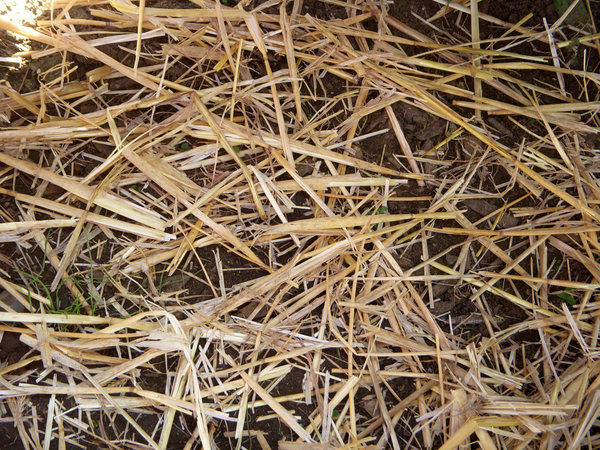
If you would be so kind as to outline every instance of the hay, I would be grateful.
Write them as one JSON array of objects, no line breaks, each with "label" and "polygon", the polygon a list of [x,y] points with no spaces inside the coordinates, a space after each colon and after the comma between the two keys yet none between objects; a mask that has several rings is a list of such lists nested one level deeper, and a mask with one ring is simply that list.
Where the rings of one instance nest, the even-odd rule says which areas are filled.
[{"label": "hay", "polygon": [[[0,86],[0,193],[2,197],[0,335],[16,334],[29,351],[19,360],[4,361],[0,371],[3,422],[13,423],[25,448],[80,446],[151,448],[214,446],[224,438],[238,448],[249,440],[271,449],[262,421],[280,421],[279,448],[457,448],[475,443],[483,448],[570,448],[598,446],[599,387],[600,275],[598,155],[585,137],[598,131],[598,73],[566,67],[559,52],[579,44],[588,54],[597,50],[598,34],[564,35],[562,20],[533,30],[524,19],[514,25],[480,12],[477,5],[440,1],[427,36],[390,15],[385,2],[325,1],[347,15],[327,20],[299,14],[302,2],[267,2],[253,10],[245,1],[234,7],[207,0],[194,0],[190,8],[164,8],[152,1],[52,0],[35,29],[0,18],[0,27],[44,45],[20,57],[41,58],[58,53],[63,62],[41,77],[38,91],[25,93],[7,84]],[[428,118],[421,144],[410,144],[402,113],[405,108]],[[471,32],[470,38],[437,39],[436,20],[451,17]],[[384,157],[387,148],[368,149],[389,134],[399,149],[393,158]],[[503,29],[502,38],[481,40],[483,21]],[[523,42],[533,42],[546,53],[531,56],[521,51]],[[66,59],[69,53],[92,67],[85,74]],[[531,70],[555,78],[556,86],[530,78]],[[523,134],[521,142],[506,134],[506,125]],[[581,93],[568,92],[566,85],[580,87]]]}]

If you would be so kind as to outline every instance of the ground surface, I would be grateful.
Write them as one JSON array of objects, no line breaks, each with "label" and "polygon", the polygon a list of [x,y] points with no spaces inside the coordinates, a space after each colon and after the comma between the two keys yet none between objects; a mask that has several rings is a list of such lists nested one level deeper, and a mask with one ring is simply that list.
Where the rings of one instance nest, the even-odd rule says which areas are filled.
[{"label": "ground surface", "polygon": [[[524,225],[529,209],[550,210],[564,206],[564,200],[540,193],[539,198],[534,198],[525,183],[514,183],[511,170],[492,153],[483,156],[472,137],[451,140],[429,159],[423,153],[450,136],[459,128],[444,117],[437,117],[411,104],[396,102],[391,109],[401,125],[408,144],[416,154],[423,158],[419,163],[423,173],[431,176],[430,181],[421,186],[413,179],[393,189],[384,213],[397,214],[416,214],[426,212],[448,185],[466,174],[465,169],[469,163],[476,167],[475,175],[470,182],[467,192],[478,198],[467,198],[458,204],[468,222],[481,224],[482,229],[517,229]],[[421,270],[410,273],[417,278],[414,285],[425,300],[432,316],[443,333],[456,336],[456,348],[464,349],[470,346],[483,346],[506,331],[515,329],[501,351],[485,358],[501,358],[512,370],[506,370],[508,375],[517,373],[522,376],[535,365],[542,379],[525,383],[520,392],[525,396],[550,392],[551,368],[545,363],[539,363],[545,356],[537,329],[518,326],[532,322],[537,315],[506,297],[517,295],[535,303],[536,294],[529,292],[532,283],[525,279],[504,279],[499,283],[508,295],[504,296],[489,291],[484,300],[485,312],[495,319],[493,328],[482,316],[482,307],[472,297],[476,289],[462,278],[443,278],[444,272],[428,269],[427,273]],[[158,299],[155,303],[171,311],[181,321],[191,312],[185,306],[210,301],[217,296],[214,287],[238,292],[269,273],[246,258],[227,250],[221,245],[209,245],[196,249],[194,255],[188,257],[183,269],[172,276],[166,276],[168,261],[152,266],[149,272],[140,271],[117,283],[107,283],[100,294],[91,292],[83,281],[82,291],[91,298],[98,299],[95,312],[100,316],[116,314],[114,309],[104,306],[99,298],[112,299],[120,296],[119,287],[125,287],[130,297],[123,312],[132,315],[146,310],[147,306],[141,298],[151,293]],[[405,371],[414,370],[424,377],[392,377],[386,379],[381,402],[376,397],[379,391],[369,384],[357,385],[354,395],[354,410],[367,424],[381,416],[380,405],[384,404],[389,409],[418,389],[428,380],[435,380],[439,371],[434,357],[421,362],[416,359],[417,370],[394,354],[415,349],[381,339],[371,350],[391,353],[379,359],[377,364],[380,369]],[[469,41],[470,33],[468,15],[450,11],[444,13],[443,6],[433,1],[408,0],[390,3],[388,13],[402,23],[416,30],[422,30],[439,42],[449,46]],[[0,64],[0,78],[7,80],[16,92],[25,93],[37,90],[40,82],[50,81],[56,74],[56,64],[66,63],[77,67],[70,76],[72,80],[84,80],[88,72],[103,65],[97,61],[70,53],[63,57],[63,53],[28,61],[18,68],[14,63]],[[385,109],[380,109],[361,122],[357,136],[384,129],[389,130],[358,142],[354,149],[357,158],[402,173],[411,172]],[[499,272],[505,265],[497,252],[485,251],[481,242],[473,243],[471,249],[465,252],[465,234],[431,233],[426,242],[428,255],[444,254],[438,260],[448,267],[460,268],[464,276],[480,271]],[[96,424],[97,428],[84,431],[76,426],[71,448],[76,448],[75,442],[86,448],[108,445],[134,447],[131,436],[137,436],[138,442],[144,442],[123,417],[111,408],[98,408],[83,413],[86,424]],[[0,246],[2,272],[12,280],[27,280],[17,269],[26,267],[38,276],[34,284],[40,293],[45,294],[41,286],[51,285],[56,273],[47,261],[43,250],[38,245],[26,248],[7,239]],[[552,1],[536,0],[482,0],[479,5],[480,12],[513,24],[532,12],[532,16],[525,24],[529,29],[540,31],[544,29],[544,17],[549,25],[559,18]],[[316,92],[322,100],[316,99],[305,112],[308,118],[313,115],[320,118],[320,107],[331,107],[329,114],[333,115],[322,128],[329,131],[344,126],[344,121],[352,111],[347,111],[347,105],[342,103],[331,105],[331,99],[357,87],[356,83],[350,83],[329,72],[323,71],[318,77],[319,86],[302,86],[302,94],[308,97]],[[414,433],[421,415],[450,414],[433,406],[423,400],[422,404],[413,404],[392,429],[402,445],[410,448],[439,447],[450,434],[440,424],[432,423],[428,438],[422,432]],[[548,248],[544,257],[545,277],[577,283],[595,283],[599,282],[585,265],[585,258],[596,259],[598,250],[586,242],[579,247],[571,240],[565,238],[565,243],[578,248],[587,247],[589,251],[584,258],[560,252],[560,244]],[[548,134],[541,121],[513,120],[511,115],[485,115],[485,126],[490,128],[499,143],[511,149],[518,149],[521,143]],[[179,355],[166,354],[140,365],[138,374],[132,378],[140,389],[162,393],[169,389],[183,360]],[[265,441],[273,448],[277,448],[280,441],[291,442],[299,437],[269,407],[248,408],[244,428],[249,434],[263,432]],[[98,245],[92,237],[79,246],[82,258],[73,268],[74,277],[80,275],[83,280],[89,280],[90,265],[106,268],[105,274],[116,275],[107,268],[112,264],[116,244]],[[304,391],[309,373],[297,366],[314,364],[314,355],[297,358],[285,376],[268,391],[274,399]],[[249,363],[253,350],[255,334],[250,335],[251,339],[241,345],[231,347],[207,346],[205,359],[219,364],[214,370],[224,370],[232,365],[231,359],[238,364]],[[36,355],[36,348],[19,341],[18,330],[5,328],[0,345],[0,361],[7,367],[26,357]],[[325,388],[320,374],[329,373],[338,383],[348,366],[348,355],[343,348],[331,347],[319,352],[318,387]],[[223,326],[239,326],[243,319],[259,321],[271,316],[270,303],[264,303],[258,295],[237,309],[230,311],[223,320]],[[562,61],[569,70],[597,71],[598,54],[592,46],[577,45],[563,50],[561,54]],[[175,419],[167,448],[183,448],[186,444],[200,448],[200,443],[193,437],[197,424],[195,416],[178,414]],[[98,164],[98,160],[88,155],[107,158],[113,149],[98,142],[85,142],[84,153],[78,164],[74,164],[69,175],[80,179],[90,173]],[[414,244],[415,236],[394,246],[393,258],[397,266],[408,271],[422,263],[424,258],[421,242]],[[48,413],[48,397],[44,395],[32,395],[27,398],[28,405],[16,405],[21,398],[4,402],[5,418],[24,413],[31,415],[33,406],[38,417],[44,418]],[[307,428],[315,419],[315,411],[322,411],[323,395],[322,391],[307,404],[303,401],[283,402],[301,426]],[[324,21],[349,17],[346,8],[330,3],[305,0],[301,12]],[[236,422],[213,420],[207,427],[217,449],[236,448],[234,435]],[[559,314],[568,299],[584,297],[589,291],[565,288],[565,284],[550,288],[550,295],[545,294],[545,307]],[[520,81],[543,87],[556,93],[558,81],[555,73],[544,70],[526,70],[513,73]],[[225,164],[217,167],[208,175],[205,169],[192,170],[185,172],[190,180],[206,189],[226,178],[233,169]],[[133,418],[145,432],[154,436],[161,427],[163,417],[154,410],[148,413],[149,406],[143,405],[130,411]],[[317,336],[324,302],[320,302],[314,312],[314,316],[302,316],[295,329],[290,328],[294,321],[286,322],[285,332]],[[23,444],[26,432],[16,427],[17,419],[0,424],[0,438],[4,448],[26,448]],[[60,314],[72,313],[85,314],[81,304],[73,311],[71,293],[63,283],[48,295],[53,299],[55,310]],[[569,75],[565,77],[567,97],[575,101],[597,101],[598,93],[594,86],[584,95],[582,88],[582,78]],[[437,344],[419,337],[420,327],[426,328],[425,319],[417,318],[413,324],[399,324],[386,317],[383,328],[397,332],[396,327],[415,332],[404,334],[419,343],[428,342],[434,349]],[[131,191],[143,192],[155,199],[162,199],[161,187],[137,177],[138,171],[129,170],[133,181],[123,184]],[[128,42],[120,46],[105,46],[102,51],[116,60],[132,67],[135,42]],[[525,39],[518,45],[511,47],[511,52],[529,56],[548,56],[548,45],[532,40]],[[30,175],[24,175],[14,179],[5,179],[2,187],[22,193],[30,193],[33,185],[39,188],[37,177]],[[273,260],[282,266],[294,259],[291,253],[273,254],[273,248],[256,246],[256,255],[268,266]],[[120,91],[129,96],[139,85],[126,77],[114,77],[106,80],[110,91]],[[570,352],[577,339],[573,333],[561,348],[552,347],[552,354],[563,352],[566,356],[558,370],[562,373],[577,360]],[[534,241],[521,238],[498,240],[499,249],[515,257],[513,246],[519,253]],[[480,39],[485,42],[500,38],[506,31],[506,27],[481,21]],[[6,196],[0,201],[6,222],[18,219],[23,212],[12,197]],[[271,344],[261,343],[260,358],[267,358],[289,349],[284,339],[280,337]],[[596,165],[594,151],[598,146],[598,137],[591,133],[580,132],[581,143],[591,154],[592,165]],[[0,56],[11,56],[22,43],[4,34],[5,38],[0,40]],[[267,75],[260,56],[255,51],[247,60],[255,78]],[[297,165],[298,174],[307,176],[317,172],[320,162],[308,158]],[[483,96],[491,101],[510,102],[510,97],[487,85],[483,85]],[[147,7],[189,8],[196,7],[190,2],[148,2]],[[60,201],[65,191],[50,184],[43,189],[44,198]],[[187,76],[186,68],[193,67],[189,60],[186,65],[168,72],[167,80],[180,81]],[[356,333],[369,334],[369,328],[349,330],[347,322],[341,320],[332,327],[345,335]],[[26,114],[18,113],[11,115],[3,125],[15,127],[29,123]],[[204,144],[203,139],[190,136],[185,141],[185,146],[178,141],[176,145],[182,152]],[[273,72],[287,67],[285,54],[269,56]],[[163,37],[146,43],[143,50],[149,54],[161,48],[168,40]],[[25,379],[44,370],[42,360],[29,365],[28,372],[16,373]],[[571,181],[557,178],[556,185],[573,195],[581,194]],[[524,258],[523,266],[528,274],[538,273],[539,259]],[[85,7],[75,6],[69,16],[78,19],[88,19],[92,17]],[[452,105],[457,99],[453,92],[440,91],[435,94],[444,104]],[[473,78],[463,77],[452,86],[469,91],[474,89]],[[89,101],[77,106],[80,114],[93,113],[100,104]],[[560,41],[579,35],[575,26],[561,27]],[[158,107],[154,112],[157,121],[163,121],[173,114],[173,109]],[[436,219],[431,228],[457,227],[455,219]],[[260,444],[253,435],[239,440],[244,448],[258,448]],[[364,371],[359,373],[365,375],[368,358],[363,355],[354,357],[354,366]],[[98,352],[105,357],[122,358],[121,350],[110,347]],[[528,425],[532,431],[538,425],[544,430],[552,424],[536,416]],[[463,117],[471,117],[474,111],[465,105],[453,105],[454,110]],[[494,212],[511,202],[518,202],[496,222]],[[374,18],[364,22],[365,30],[377,32],[381,26]],[[293,198],[296,203],[311,205],[311,199],[303,191]],[[61,400],[61,412],[76,407],[76,402],[67,397]],[[265,155],[257,154],[246,157],[245,163],[258,166]],[[137,112],[125,113],[118,124],[135,123]],[[414,46],[404,46],[407,56],[418,56],[425,50]],[[309,285],[292,287],[284,299],[299,295]],[[65,245],[68,239],[54,229],[51,241]],[[75,384],[68,371],[57,372],[60,382]],[[37,163],[42,159],[41,152],[32,147],[28,159]],[[560,163],[560,157],[555,150],[544,147],[547,157]],[[557,98],[541,93],[539,99],[542,104],[555,103]],[[231,398],[221,399],[211,407],[218,408],[235,403]],[[581,217],[570,215],[565,226],[579,226]],[[421,281],[418,276],[440,275],[439,281],[429,283]],[[343,297],[352,291],[349,278],[340,289]],[[274,3],[263,11],[270,14],[279,14],[279,4]],[[422,21],[437,15],[443,16],[432,22],[434,26],[425,28]],[[126,233],[117,234],[114,241],[122,243],[131,240]],[[140,254],[152,253],[154,249],[152,242],[146,247],[140,244]],[[346,415],[342,404],[333,410],[333,421],[341,414]],[[438,74],[436,67],[422,67],[422,74]],[[415,38],[392,27],[390,33],[396,36]],[[302,211],[289,214],[289,220],[306,218]],[[65,333],[79,332],[79,328],[66,326],[58,330]],[[254,212],[244,197],[244,207],[239,211],[249,214]],[[11,141],[11,147],[4,150],[9,154],[16,154],[18,145]],[[497,390],[496,395],[508,395],[511,390],[505,386]],[[383,307],[388,308],[388,302],[373,303],[373,311]],[[306,240],[306,248],[314,249],[318,240]],[[366,98],[367,103],[377,98],[380,92],[373,92]],[[361,250],[367,252],[375,250],[375,244],[369,243]],[[247,2],[246,10],[259,6],[262,2]],[[561,334],[571,333],[562,329],[552,339],[565,338]],[[191,223],[195,220],[192,215],[185,225],[187,230],[192,230]],[[599,375],[595,366],[588,371],[593,378]],[[448,385],[456,388],[461,380],[450,380]],[[381,427],[374,434],[379,440],[384,433]],[[277,122],[267,113],[271,129]],[[38,43],[33,45],[34,50],[42,50],[44,46]],[[150,113],[146,113],[137,123],[144,123]],[[86,39],[100,38],[100,34],[90,34]],[[221,268],[215,263],[218,248]],[[341,305],[338,311],[341,318],[346,312]],[[49,215],[38,214],[37,220],[49,218]],[[455,432],[460,428],[452,424],[453,418],[448,421]],[[130,380],[124,378],[116,384],[128,384]],[[508,449],[516,444],[506,438]],[[7,166],[2,166],[3,176],[8,173]],[[565,134],[559,136],[568,140],[568,132],[563,130]],[[239,322],[228,322],[232,315]],[[357,258],[361,251],[355,251],[352,256]],[[369,325],[375,326],[375,319],[370,319]],[[326,275],[322,273],[316,279],[322,280]],[[528,131],[519,126],[527,123]],[[41,419],[39,426],[44,428],[45,422]],[[250,240],[251,233],[247,233],[244,238]],[[365,316],[372,311],[365,307]],[[15,374],[14,384],[20,381]],[[271,106],[265,99],[265,108]],[[595,313],[587,310],[582,315],[588,314]],[[407,317],[412,317],[417,313],[411,312]],[[571,374],[572,380],[580,374]],[[543,384],[546,390],[540,388],[537,384]],[[392,445],[385,440],[383,446]],[[340,444],[332,439],[332,445]],[[85,25],[78,30],[86,31]],[[594,11],[598,5],[592,3]],[[429,299],[436,301],[429,305]],[[592,174],[596,168],[589,169]]]}]

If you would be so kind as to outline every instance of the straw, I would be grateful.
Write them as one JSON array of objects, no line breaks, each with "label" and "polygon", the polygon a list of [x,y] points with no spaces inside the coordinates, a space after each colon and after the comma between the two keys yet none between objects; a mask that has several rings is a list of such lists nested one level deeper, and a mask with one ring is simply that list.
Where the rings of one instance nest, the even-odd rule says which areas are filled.
[{"label": "straw", "polygon": [[310,448],[573,448],[598,444],[599,386],[600,189],[596,145],[599,79],[590,54],[597,50],[598,35],[593,26],[567,26],[568,11],[552,24],[530,13],[510,23],[485,13],[483,4],[437,0],[423,3],[424,10],[378,2],[229,2],[194,0],[186,7],[161,2],[113,0],[51,0],[35,27],[0,19],[0,28],[38,43],[34,50],[0,56],[4,64],[23,59],[34,76],[19,71],[30,91],[4,82],[0,87],[0,345],[9,356],[0,369],[0,406],[9,437],[26,448]]}]

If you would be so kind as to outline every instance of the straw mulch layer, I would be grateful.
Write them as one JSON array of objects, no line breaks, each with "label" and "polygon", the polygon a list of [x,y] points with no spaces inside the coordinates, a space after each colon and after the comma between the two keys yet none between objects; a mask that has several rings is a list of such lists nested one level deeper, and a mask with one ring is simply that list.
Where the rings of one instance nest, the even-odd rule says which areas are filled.
[{"label": "straw mulch layer", "polygon": [[474,2],[297,1],[256,2],[85,0],[52,0],[34,28],[0,18],[0,27],[35,42],[35,50],[3,60],[11,64],[23,57],[38,85],[33,92],[5,82],[0,87],[0,224],[1,442],[26,448],[277,448],[285,449],[457,447],[474,444],[486,449],[599,447],[600,365],[598,358],[600,263],[600,200],[598,139],[598,35],[593,25],[565,20],[570,11],[546,19],[528,14],[511,24]]}]

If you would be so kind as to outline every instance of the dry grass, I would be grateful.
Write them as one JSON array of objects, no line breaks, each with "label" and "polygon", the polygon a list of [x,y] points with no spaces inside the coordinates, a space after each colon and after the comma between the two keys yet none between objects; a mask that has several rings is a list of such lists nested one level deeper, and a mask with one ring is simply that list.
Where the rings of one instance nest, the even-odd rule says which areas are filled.
[{"label": "dry grass", "polygon": [[[344,19],[321,20],[300,13],[301,0],[275,10],[280,2],[267,2],[257,9],[196,0],[193,9],[163,8],[125,0],[52,0],[35,30],[1,19],[0,27],[44,44],[26,56],[35,59],[59,53],[63,62],[40,76],[39,91],[23,93],[6,84],[0,86],[0,180],[2,196],[0,334],[15,335],[31,350],[0,368],[2,420],[14,424],[24,448],[76,447],[151,448],[215,446],[215,438],[234,446],[272,448],[261,420],[278,419],[284,432],[277,438],[282,449],[462,447],[475,443],[484,449],[600,447],[597,420],[600,413],[599,304],[595,291],[600,287],[598,154],[585,138],[598,131],[598,75],[588,66],[571,70],[560,57],[576,44],[584,49],[585,62],[599,51],[598,36],[584,29],[567,41],[561,20],[542,29],[505,23],[468,5],[439,0],[438,17],[452,17],[472,37],[444,36],[433,21],[420,33],[389,14],[385,2],[326,1],[347,13]],[[400,110],[418,108],[431,125],[440,117],[444,127],[424,145],[410,144]],[[399,149],[393,161],[370,149],[384,133],[393,133]],[[503,38],[480,41],[481,23],[500,27]],[[66,52],[96,67],[79,76]],[[515,48],[531,42],[545,53],[530,57]],[[364,123],[384,117],[380,125],[370,130]],[[82,5],[88,15],[71,14]],[[565,92],[566,82],[580,91]],[[333,81],[343,88],[331,94]]]}]

